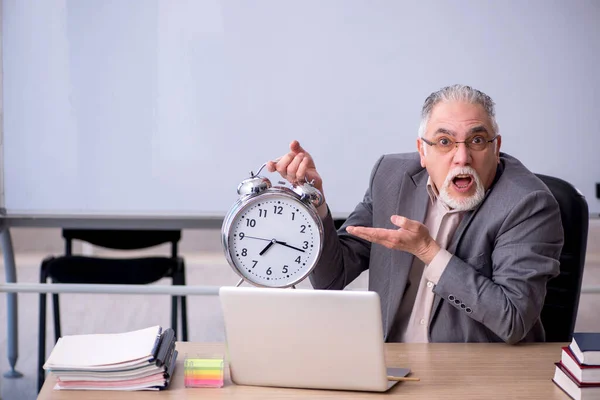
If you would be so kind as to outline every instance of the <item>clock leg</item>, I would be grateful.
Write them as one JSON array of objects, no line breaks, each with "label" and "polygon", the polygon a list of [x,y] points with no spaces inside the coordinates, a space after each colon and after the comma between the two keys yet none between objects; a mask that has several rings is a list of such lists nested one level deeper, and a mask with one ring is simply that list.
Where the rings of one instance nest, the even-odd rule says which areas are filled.
[{"label": "clock leg", "polygon": [[244,281],[243,277],[242,279],[239,279],[241,280],[237,283],[236,287],[242,286],[241,285]]}]

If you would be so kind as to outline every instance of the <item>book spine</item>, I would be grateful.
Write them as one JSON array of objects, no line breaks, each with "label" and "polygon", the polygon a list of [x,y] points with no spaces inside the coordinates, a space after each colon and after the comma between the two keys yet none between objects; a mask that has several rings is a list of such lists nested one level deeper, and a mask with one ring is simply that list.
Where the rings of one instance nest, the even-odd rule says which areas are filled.
[{"label": "book spine", "polygon": [[162,336],[162,327],[159,327],[156,339],[155,340],[151,354],[155,359],[158,353],[161,340]]},{"label": "book spine", "polygon": [[169,378],[170,377],[168,368],[170,366],[175,353],[175,341],[173,341],[169,350],[166,357],[164,368],[165,368],[165,373],[164,371],[165,378]]},{"label": "book spine", "polygon": [[163,366],[168,353],[170,348],[171,348],[171,344],[175,342],[175,336],[173,328],[169,328],[164,331],[159,350],[156,359],[156,366]]},{"label": "book spine", "polygon": [[159,388],[159,390],[163,390],[168,388],[170,384],[171,378],[173,376],[174,368],[175,370],[176,361],[178,354],[177,350],[174,350],[170,362],[167,372],[169,376],[165,381],[165,385],[161,388]]}]

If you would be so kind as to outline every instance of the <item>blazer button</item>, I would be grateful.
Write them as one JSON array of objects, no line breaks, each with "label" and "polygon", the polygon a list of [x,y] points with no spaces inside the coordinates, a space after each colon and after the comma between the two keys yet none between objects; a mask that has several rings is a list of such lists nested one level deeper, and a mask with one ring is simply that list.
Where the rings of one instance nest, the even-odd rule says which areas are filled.
[{"label": "blazer button", "polygon": [[468,307],[465,309],[466,313],[470,314],[471,312],[472,314],[472,309]]},{"label": "blazer button", "polygon": [[449,295],[448,298],[448,300],[453,301],[455,300],[455,296],[453,295]]},{"label": "blazer button", "polygon": [[467,306],[463,303],[460,304],[461,309],[465,309],[466,307]]},{"label": "blazer button", "polygon": [[461,302],[459,299],[455,299],[454,302],[457,306],[458,305],[462,303]]}]

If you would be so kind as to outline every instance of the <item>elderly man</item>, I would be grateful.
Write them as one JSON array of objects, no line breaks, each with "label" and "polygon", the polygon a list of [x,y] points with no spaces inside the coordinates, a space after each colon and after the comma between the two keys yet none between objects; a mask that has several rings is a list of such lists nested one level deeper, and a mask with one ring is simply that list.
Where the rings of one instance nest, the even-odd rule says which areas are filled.
[{"label": "elderly man", "polygon": [[[546,186],[516,159],[500,151],[501,143],[492,98],[469,86],[453,85],[431,94],[424,102],[416,153],[384,155],[376,163],[364,197],[337,233],[327,205],[318,209],[325,228],[325,242],[321,258],[310,277],[313,287],[323,289],[342,289],[369,268],[369,289],[380,294],[386,342],[516,342],[543,341],[545,336],[540,316],[545,297],[547,280],[559,273],[558,259],[563,243],[563,234],[558,205]],[[287,155],[267,165],[270,171],[277,171],[291,183],[305,179],[314,180],[317,188],[323,191],[323,184],[311,156],[294,140]]]}]

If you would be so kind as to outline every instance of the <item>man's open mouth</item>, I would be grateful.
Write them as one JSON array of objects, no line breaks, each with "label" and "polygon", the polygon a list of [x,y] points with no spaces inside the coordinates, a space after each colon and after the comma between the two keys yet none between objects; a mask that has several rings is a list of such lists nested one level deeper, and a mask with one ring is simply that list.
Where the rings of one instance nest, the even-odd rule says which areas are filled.
[{"label": "man's open mouth", "polygon": [[452,183],[455,190],[459,192],[468,192],[473,184],[474,182],[473,176],[468,174],[460,174],[458,175],[452,179]]}]

